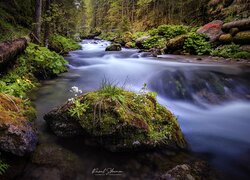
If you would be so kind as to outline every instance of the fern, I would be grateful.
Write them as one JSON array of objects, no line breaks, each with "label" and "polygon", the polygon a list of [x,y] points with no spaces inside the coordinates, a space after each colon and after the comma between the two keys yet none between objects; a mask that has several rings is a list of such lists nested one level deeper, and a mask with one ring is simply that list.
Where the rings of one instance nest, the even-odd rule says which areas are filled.
[{"label": "fern", "polygon": [[1,160],[0,161],[0,175],[3,175],[9,167],[9,165],[5,163]]}]

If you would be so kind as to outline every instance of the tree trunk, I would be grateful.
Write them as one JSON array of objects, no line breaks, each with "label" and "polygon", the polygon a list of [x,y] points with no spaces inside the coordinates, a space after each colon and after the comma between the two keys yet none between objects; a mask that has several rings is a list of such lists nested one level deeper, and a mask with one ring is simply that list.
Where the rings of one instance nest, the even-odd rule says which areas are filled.
[{"label": "tree trunk", "polygon": [[[36,37],[38,41],[40,41],[41,37],[41,21],[42,5],[42,0],[36,0],[35,9],[35,20],[36,24],[35,25],[34,34]],[[41,42],[37,42],[39,43]]]},{"label": "tree trunk", "polygon": [[[45,27],[44,37],[44,41],[45,47],[48,47],[49,43],[50,28],[50,24],[49,22],[45,22],[45,26],[44,29]],[[47,17],[48,16],[52,15],[51,14],[50,9],[51,0],[46,0],[45,9]]]},{"label": "tree trunk", "polygon": [[14,64],[15,60],[16,60],[18,55],[24,51],[27,45],[28,39],[24,38],[20,38],[12,41],[6,41],[0,44],[0,75],[2,71],[3,72],[6,72],[8,67],[9,66],[13,64]]}]

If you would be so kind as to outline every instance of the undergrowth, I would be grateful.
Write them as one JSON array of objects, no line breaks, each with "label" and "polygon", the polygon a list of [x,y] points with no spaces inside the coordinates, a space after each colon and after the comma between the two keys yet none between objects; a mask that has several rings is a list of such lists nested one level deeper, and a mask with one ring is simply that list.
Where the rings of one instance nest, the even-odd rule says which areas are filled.
[{"label": "undergrowth", "polygon": [[20,56],[17,61],[16,65],[5,75],[0,79],[0,92],[18,97],[23,98],[27,98],[29,92],[33,89],[38,86],[38,79],[42,79],[49,78],[54,76],[67,70],[65,67],[66,62],[63,57],[54,52],[53,52],[46,48],[30,43],[25,51],[25,53]]},{"label": "undergrowth", "polygon": [[80,49],[81,47],[75,40],[68,38],[65,37],[60,35],[54,35],[50,37],[50,41],[49,48],[60,54],[66,54],[70,51]]},{"label": "undergrowth", "polygon": [[240,59],[250,59],[250,53],[245,51],[242,51],[240,48],[240,46],[232,43],[232,44],[221,46],[211,52],[211,55],[216,56],[227,58]]}]

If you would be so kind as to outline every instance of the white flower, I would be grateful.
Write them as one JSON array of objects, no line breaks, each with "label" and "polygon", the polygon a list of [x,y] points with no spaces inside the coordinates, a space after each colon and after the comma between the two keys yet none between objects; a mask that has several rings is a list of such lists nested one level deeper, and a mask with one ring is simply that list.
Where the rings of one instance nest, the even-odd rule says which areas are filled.
[{"label": "white flower", "polygon": [[75,99],[73,98],[69,99],[68,100],[68,101],[74,103]]}]

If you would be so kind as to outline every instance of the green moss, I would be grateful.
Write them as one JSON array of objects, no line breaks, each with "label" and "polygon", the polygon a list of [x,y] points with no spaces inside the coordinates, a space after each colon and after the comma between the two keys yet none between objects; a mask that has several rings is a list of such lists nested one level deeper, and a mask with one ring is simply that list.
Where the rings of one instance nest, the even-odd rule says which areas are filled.
[{"label": "green moss", "polygon": [[242,44],[250,44],[250,31],[243,31],[238,33],[234,36],[233,40],[235,43]]},{"label": "green moss", "polygon": [[231,43],[233,38],[232,39],[232,35],[230,34],[224,34],[219,37],[219,41],[223,42],[224,43]]},{"label": "green moss", "polygon": [[80,49],[81,47],[77,42],[72,39],[64,37],[65,36],[58,35],[54,35],[50,37],[50,41],[49,48],[50,49],[60,54],[66,54],[70,51]]}]

